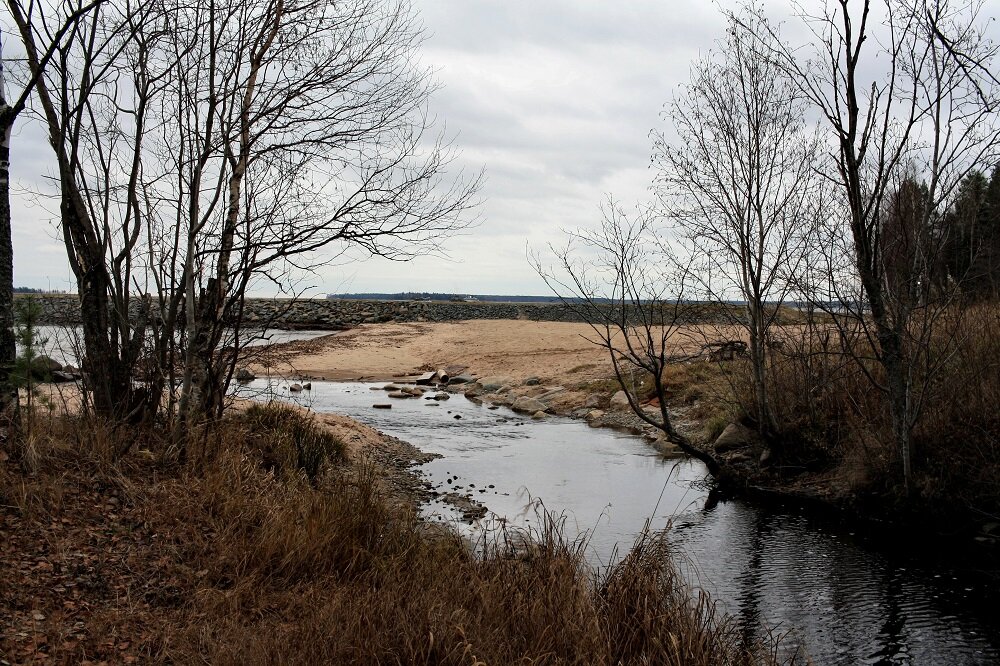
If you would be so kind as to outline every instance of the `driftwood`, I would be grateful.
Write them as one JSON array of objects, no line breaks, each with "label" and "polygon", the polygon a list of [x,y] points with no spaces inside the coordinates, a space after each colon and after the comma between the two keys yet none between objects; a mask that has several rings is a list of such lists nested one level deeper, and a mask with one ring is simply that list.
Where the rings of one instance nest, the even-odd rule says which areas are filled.
[{"label": "driftwood", "polygon": [[739,340],[730,340],[707,343],[703,348],[703,352],[708,352],[708,357],[709,361],[713,361],[734,360],[742,357],[746,357],[748,348],[746,342]]}]

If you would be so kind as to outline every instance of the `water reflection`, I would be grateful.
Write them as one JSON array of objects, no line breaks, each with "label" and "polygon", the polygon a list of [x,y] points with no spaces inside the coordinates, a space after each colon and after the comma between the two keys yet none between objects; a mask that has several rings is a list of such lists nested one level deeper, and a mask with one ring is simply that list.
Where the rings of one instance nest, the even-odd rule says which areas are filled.
[{"label": "water reflection", "polygon": [[1000,660],[1000,624],[989,604],[990,588],[971,572],[937,562],[920,560],[919,554],[884,550],[802,515],[756,507],[739,502],[720,503],[703,522],[676,525],[675,536],[697,572],[689,573],[751,628],[769,624],[786,635],[783,646],[788,653],[803,649],[818,663],[841,664],[988,664]]},{"label": "water reflection", "polygon": [[[65,326],[43,325],[36,327],[35,332],[38,345],[36,352],[47,355],[62,364],[78,364],[78,360],[84,347],[82,326]],[[304,341],[335,334],[335,332],[326,330],[294,330],[272,329],[265,330],[249,328],[244,328],[240,335],[241,345],[248,347],[258,347],[295,341]],[[18,343],[18,353],[24,351]],[[227,334],[227,342],[231,335]]]},{"label": "water reflection", "polygon": [[[650,515],[654,529],[672,522],[672,539],[681,555],[682,572],[735,616],[749,639],[768,629],[787,635],[782,646],[788,656],[805,651],[816,664],[984,664],[1000,662],[1000,620],[989,602],[997,590],[953,560],[934,561],[918,550],[890,548],[856,536],[842,527],[787,509],[763,507],[740,501],[716,501],[703,482],[705,470],[698,462],[663,460],[639,440],[563,419],[536,422],[504,410],[491,411],[458,397],[433,408],[421,399],[393,402],[392,410],[374,410],[371,405],[386,399],[365,385],[315,382],[307,399],[315,409],[340,411],[444,457],[422,467],[425,476],[440,489],[467,492],[512,524],[530,525],[532,513],[523,511],[530,496],[541,498],[550,511],[565,512],[569,526],[592,531],[590,553],[595,564],[606,564],[616,550],[625,551]],[[447,518],[447,508],[437,504],[429,509]]]}]

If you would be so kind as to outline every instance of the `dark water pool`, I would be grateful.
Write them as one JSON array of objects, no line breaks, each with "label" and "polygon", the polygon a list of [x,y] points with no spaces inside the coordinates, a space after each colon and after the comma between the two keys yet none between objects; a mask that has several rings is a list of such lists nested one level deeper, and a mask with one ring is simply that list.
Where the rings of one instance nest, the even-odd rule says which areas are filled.
[{"label": "dark water pool", "polygon": [[[548,511],[565,514],[569,528],[590,531],[589,554],[596,567],[607,563],[615,551],[624,552],[649,518],[656,529],[671,523],[671,538],[678,548],[686,577],[704,588],[751,633],[765,626],[787,635],[782,644],[789,652],[802,649],[818,664],[1000,664],[1000,614],[992,606],[1000,589],[958,557],[942,559],[917,546],[895,546],[793,509],[710,499],[704,466],[690,459],[663,459],[641,440],[559,417],[537,422],[504,409],[491,410],[457,395],[433,408],[423,399],[395,400],[391,410],[375,410],[373,403],[390,401],[367,385],[313,382],[313,391],[302,399],[317,410],[341,412],[442,456],[419,469],[438,489],[466,492],[510,523],[531,526],[538,519],[529,502],[540,498]],[[448,506],[435,504],[425,508],[431,519],[456,520]],[[482,524],[463,528],[475,532]]]}]

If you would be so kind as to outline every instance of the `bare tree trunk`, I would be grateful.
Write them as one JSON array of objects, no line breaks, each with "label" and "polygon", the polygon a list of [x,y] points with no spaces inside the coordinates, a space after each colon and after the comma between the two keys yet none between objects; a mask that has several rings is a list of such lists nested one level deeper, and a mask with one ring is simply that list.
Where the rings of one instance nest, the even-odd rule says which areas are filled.
[{"label": "bare tree trunk", "polygon": [[752,378],[754,389],[755,407],[758,430],[766,436],[774,434],[775,428],[773,417],[769,406],[768,385],[766,373],[767,352],[766,345],[766,329],[759,301],[753,300],[748,304],[749,318],[750,355]]},{"label": "bare tree trunk", "polygon": [[17,388],[11,385],[10,376],[16,357],[16,348],[14,332],[13,287],[13,256],[9,183],[10,169],[10,137],[16,113],[3,100],[2,77],[0,75],[0,424],[11,424],[16,418],[18,399]]}]

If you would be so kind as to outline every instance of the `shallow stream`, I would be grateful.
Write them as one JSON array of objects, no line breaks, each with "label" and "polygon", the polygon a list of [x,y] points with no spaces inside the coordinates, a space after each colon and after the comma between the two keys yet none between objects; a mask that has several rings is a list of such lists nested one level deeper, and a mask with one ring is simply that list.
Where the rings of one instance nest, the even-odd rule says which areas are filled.
[{"label": "shallow stream", "polygon": [[[710,498],[703,465],[689,459],[665,460],[640,439],[558,417],[537,422],[503,408],[492,410],[457,395],[439,404],[424,399],[394,400],[390,410],[373,409],[371,405],[390,401],[367,384],[314,382],[312,391],[300,399],[318,411],[341,412],[442,457],[418,468],[437,490],[467,493],[509,524],[531,526],[539,521],[531,500],[540,499],[547,511],[565,515],[568,531],[589,531],[589,558],[598,567],[626,551],[649,518],[656,529],[671,523],[670,537],[678,550],[686,577],[704,588],[751,633],[767,628],[786,635],[782,644],[786,651],[804,650],[816,664],[988,664],[1000,662],[1000,613],[995,613],[996,584],[953,557],[945,562],[914,547],[895,547],[793,508],[765,507],[742,501],[716,502]],[[431,519],[459,521],[448,505],[436,501],[424,509]],[[490,519],[464,528],[474,534]]]}]

